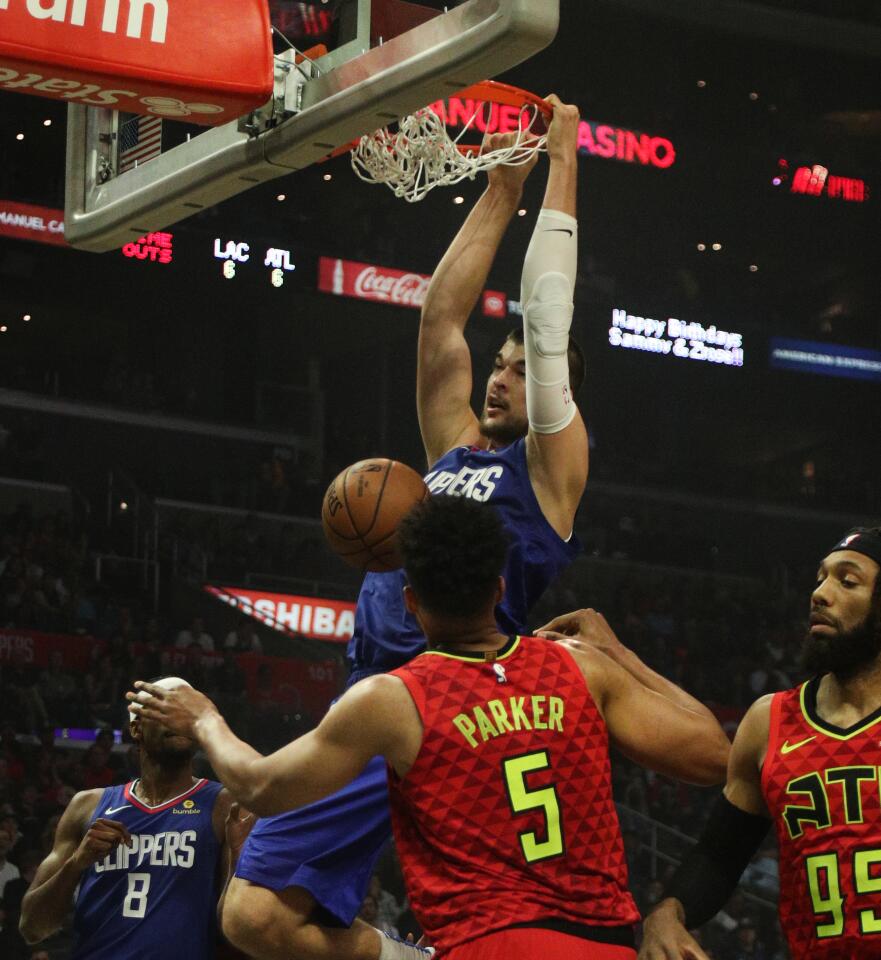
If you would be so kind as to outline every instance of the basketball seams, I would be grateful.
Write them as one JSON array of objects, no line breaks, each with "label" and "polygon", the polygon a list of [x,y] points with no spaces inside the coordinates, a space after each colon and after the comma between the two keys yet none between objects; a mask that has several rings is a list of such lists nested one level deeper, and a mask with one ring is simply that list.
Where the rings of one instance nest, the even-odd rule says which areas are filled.
[{"label": "basketball seams", "polygon": [[375,525],[379,513],[386,484],[393,465],[392,460],[386,463],[385,473],[379,490],[375,496],[375,505],[373,515],[369,526],[362,532],[355,523],[355,518],[349,506],[348,489],[348,482],[352,466],[346,470],[343,480],[343,491],[344,503],[352,528],[358,535],[366,549],[370,549],[365,540]]},{"label": "basketball seams", "polygon": [[386,484],[394,465],[394,461],[389,460],[387,464],[384,476],[379,490],[376,495],[375,502],[375,506],[372,520],[369,528],[364,533],[365,538],[369,534],[376,524],[381,507]]},{"label": "basketball seams", "polygon": [[[326,537],[333,551],[348,564],[362,571],[385,572],[397,570],[400,566],[395,540],[398,522],[411,506],[424,500],[429,494],[420,475],[404,464],[385,458],[371,458],[352,465],[339,473],[326,492],[322,512],[322,519]],[[358,482],[358,489],[349,490],[349,481]],[[340,529],[344,518],[347,525],[345,532]],[[364,475],[355,477],[359,469]]]}]

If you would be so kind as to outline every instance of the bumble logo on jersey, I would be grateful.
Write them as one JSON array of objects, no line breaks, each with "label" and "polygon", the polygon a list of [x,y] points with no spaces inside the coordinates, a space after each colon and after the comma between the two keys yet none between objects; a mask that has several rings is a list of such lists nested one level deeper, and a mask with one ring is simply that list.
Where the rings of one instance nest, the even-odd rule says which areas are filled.
[{"label": "bumble logo on jersey", "polygon": [[172,810],[172,814],[178,814],[182,815],[189,814],[198,814],[201,812],[200,808],[195,807],[195,802],[190,799],[186,799],[180,807],[175,806]]}]

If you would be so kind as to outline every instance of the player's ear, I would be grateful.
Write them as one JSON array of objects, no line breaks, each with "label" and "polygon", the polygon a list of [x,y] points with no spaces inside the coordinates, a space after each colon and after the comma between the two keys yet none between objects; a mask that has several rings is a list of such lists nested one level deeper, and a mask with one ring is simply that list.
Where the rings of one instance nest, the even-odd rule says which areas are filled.
[{"label": "player's ear", "polygon": [[495,606],[501,603],[506,591],[506,584],[503,576],[499,575],[497,583],[495,597]]},{"label": "player's ear", "polygon": [[141,740],[141,724],[139,719],[134,718],[130,720],[129,727],[131,738],[134,743],[139,743]]},{"label": "player's ear", "polygon": [[419,608],[418,600],[415,595],[410,585],[404,585],[403,590],[404,600],[406,608],[410,613],[416,615]]}]

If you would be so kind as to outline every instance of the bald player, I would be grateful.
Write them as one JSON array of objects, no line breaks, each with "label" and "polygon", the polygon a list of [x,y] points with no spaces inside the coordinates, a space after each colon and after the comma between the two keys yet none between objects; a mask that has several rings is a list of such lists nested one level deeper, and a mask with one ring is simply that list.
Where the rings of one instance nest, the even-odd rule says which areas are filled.
[{"label": "bald player", "polygon": [[[230,862],[224,827],[232,804],[229,793],[217,782],[194,777],[192,763],[196,745],[192,738],[171,730],[158,721],[131,714],[130,731],[140,755],[141,776],[125,784],[79,792],[72,798],[58,825],[52,850],[40,866],[22,904],[20,929],[28,944],[37,944],[61,928],[73,905],[75,941],[71,960],[185,960],[209,960],[215,956],[218,933],[216,915],[218,894]],[[176,676],[156,680],[155,688],[168,691],[190,685]]]}]

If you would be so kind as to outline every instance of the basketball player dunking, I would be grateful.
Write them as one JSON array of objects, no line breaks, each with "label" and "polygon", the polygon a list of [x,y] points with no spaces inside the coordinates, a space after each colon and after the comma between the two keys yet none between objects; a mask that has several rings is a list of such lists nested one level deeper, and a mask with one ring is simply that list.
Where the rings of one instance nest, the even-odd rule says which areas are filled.
[{"label": "basketball player dunking", "polygon": [[496,510],[465,498],[434,497],[417,506],[400,524],[398,537],[406,570],[405,604],[422,628],[429,650],[390,674],[365,679],[340,698],[317,729],[266,758],[235,738],[208,698],[191,689],[168,692],[138,683],[138,710],[198,739],[232,794],[262,814],[310,802],[339,788],[379,756],[388,764],[395,836],[413,909],[443,960],[635,960],[633,927],[639,916],[628,890],[623,845],[611,793],[608,738],[628,756],[666,774],[709,784],[723,778],[729,742],[708,710],[670,683],[651,689],[591,643],[592,638],[613,646],[616,639],[597,613],[586,617],[586,642],[506,636],[497,627],[497,606],[505,593],[503,570],[509,541]]},{"label": "basketball player dunking", "polygon": [[[471,360],[464,331],[506,229],[517,208],[530,165],[497,168],[489,174],[489,184],[434,274],[423,309],[418,350],[417,408],[430,470],[426,478],[431,493],[464,496],[495,505],[512,539],[505,574],[508,592],[496,611],[499,628],[507,634],[525,631],[528,612],[547,587],[578,553],[579,545],[572,535],[575,513],[587,480],[588,436],[572,396],[583,379],[583,357],[569,336],[577,261],[576,197],[578,110],[550,96],[554,110],[548,141],[550,167],[544,202],[523,269],[524,331],[513,334],[500,347],[487,383],[485,406],[479,420],[471,409]],[[393,942],[356,918],[377,858],[390,834],[385,763],[379,757],[358,780],[336,796],[313,807],[258,821],[245,846],[224,904],[223,931],[236,946],[263,960],[334,958],[373,960],[416,956],[416,948]],[[403,573],[367,574],[359,596],[354,637],[350,646],[351,684],[402,665],[425,648],[421,627],[403,606]]]},{"label": "basketball player dunking", "polygon": [[[141,777],[127,784],[83,791],[73,796],[58,825],[53,849],[41,865],[22,903],[21,932],[32,945],[59,930],[74,903],[75,943],[72,960],[156,960],[207,960],[216,956],[218,934],[216,912],[219,890],[247,824],[233,811],[227,844],[224,835],[231,799],[219,783],[193,777],[192,762],[195,746],[193,739],[175,734],[156,722],[131,716],[131,736],[139,748]],[[156,682],[160,690],[189,685],[184,680],[169,677]]]}]

